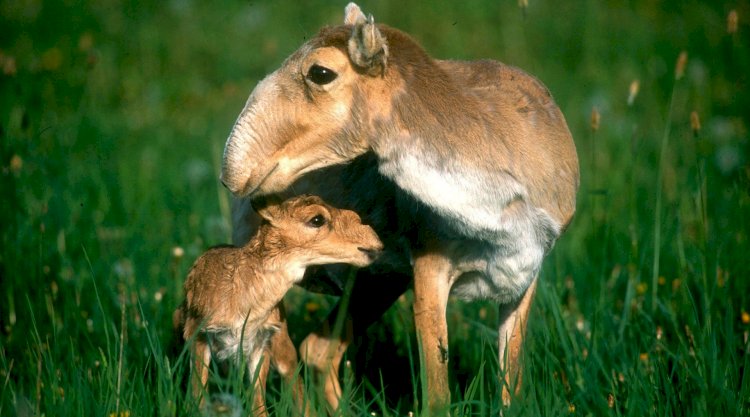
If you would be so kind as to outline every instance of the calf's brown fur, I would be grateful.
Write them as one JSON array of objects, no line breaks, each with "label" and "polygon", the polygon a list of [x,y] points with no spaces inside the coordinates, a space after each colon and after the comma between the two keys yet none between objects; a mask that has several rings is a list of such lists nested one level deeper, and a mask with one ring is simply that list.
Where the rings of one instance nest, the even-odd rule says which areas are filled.
[{"label": "calf's brown fur", "polygon": [[[193,340],[193,395],[200,396],[205,389],[208,379],[209,365],[212,358],[220,360],[237,359],[238,352],[246,357],[249,373],[252,377],[258,371],[255,387],[255,415],[265,415],[264,391],[269,361],[290,383],[297,363],[296,351],[289,338],[280,302],[291,286],[300,281],[307,266],[337,263],[346,263],[361,267],[368,266],[382,248],[382,244],[372,228],[362,224],[358,215],[352,211],[335,209],[316,196],[296,197],[279,205],[269,205],[257,211],[264,221],[253,238],[243,247],[224,246],[210,249],[195,261],[184,284],[186,300],[175,313],[174,321],[182,327],[185,341]],[[296,400],[302,401],[302,388],[298,380],[295,387]]]}]

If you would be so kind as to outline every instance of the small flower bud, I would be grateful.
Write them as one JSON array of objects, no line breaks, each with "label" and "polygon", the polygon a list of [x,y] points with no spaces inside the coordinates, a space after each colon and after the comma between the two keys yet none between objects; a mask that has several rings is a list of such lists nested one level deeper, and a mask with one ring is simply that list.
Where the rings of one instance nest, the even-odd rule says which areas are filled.
[{"label": "small flower bud", "polygon": [[738,14],[736,10],[731,10],[728,15],[727,18],[727,33],[731,35],[736,33],[738,28]]},{"label": "small flower bud", "polygon": [[172,255],[175,259],[179,259],[183,257],[184,255],[184,250],[182,247],[178,246],[177,246],[172,249]]},{"label": "small flower bud", "polygon": [[595,132],[599,129],[600,123],[600,114],[596,108],[595,106],[592,110],[591,117],[591,129],[594,133]]},{"label": "small flower bud", "polygon": [[638,81],[637,79],[632,81],[629,87],[629,93],[627,103],[629,106],[632,105],[639,92],[639,79]]},{"label": "small flower bud", "polygon": [[23,167],[23,160],[20,156],[16,155],[13,155],[10,161],[10,170],[14,173],[16,174],[20,172]]}]

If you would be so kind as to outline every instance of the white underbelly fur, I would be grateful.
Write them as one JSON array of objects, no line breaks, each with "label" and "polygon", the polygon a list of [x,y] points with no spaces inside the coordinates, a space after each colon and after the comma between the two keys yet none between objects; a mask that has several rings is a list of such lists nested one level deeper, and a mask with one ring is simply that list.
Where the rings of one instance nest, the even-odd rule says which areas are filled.
[{"label": "white underbelly fur", "polygon": [[239,363],[241,359],[240,353],[246,361],[251,377],[253,377],[262,356],[266,351],[271,337],[279,329],[273,326],[256,329],[246,329],[243,336],[242,326],[237,327],[217,328],[208,328],[204,330],[208,340],[209,348],[211,352],[212,358],[220,362],[228,360],[235,360]]},{"label": "white underbelly fur", "polygon": [[532,206],[528,201],[525,187],[506,173],[496,173],[468,172],[463,166],[459,174],[451,171],[450,165],[437,167],[430,163],[431,158],[409,154],[397,154],[394,159],[384,160],[380,167],[381,173],[395,181],[397,185],[434,210],[468,238],[487,243],[473,253],[464,253],[454,260],[456,268],[462,273],[457,276],[451,293],[463,299],[492,299],[504,304],[520,298],[539,272],[544,256],[559,235],[560,227],[544,210]]}]

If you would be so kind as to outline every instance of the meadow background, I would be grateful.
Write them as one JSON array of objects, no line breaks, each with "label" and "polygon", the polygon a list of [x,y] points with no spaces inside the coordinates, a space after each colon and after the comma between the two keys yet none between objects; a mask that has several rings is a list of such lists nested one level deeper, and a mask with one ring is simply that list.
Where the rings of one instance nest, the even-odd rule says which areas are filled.
[{"label": "meadow background", "polygon": [[[192,260],[208,246],[230,241],[229,196],[217,180],[224,141],[254,84],[322,26],[341,23],[345,3],[319,0],[302,2],[94,1],[10,0],[0,5],[0,415],[166,416],[196,414],[184,393],[185,355],[171,347],[171,313],[181,300],[181,282]],[[529,323],[523,388],[505,415],[659,416],[672,415],[750,415],[750,228],[749,93],[750,55],[750,4],[745,1],[472,1],[464,3],[437,1],[366,1],[359,4],[377,20],[408,31],[435,57],[461,59],[494,58],[530,71],[548,86],[567,118],[580,155],[581,179],[577,216],[546,261]],[[408,291],[350,352],[343,415],[403,415],[418,410],[418,371]],[[497,310],[490,304],[453,302],[449,308],[451,379],[455,416],[498,414],[496,347]],[[287,298],[293,339],[298,343],[330,309],[335,299],[294,290]],[[273,415],[289,413],[289,395],[273,380],[269,402]],[[237,383],[218,386],[218,391],[237,392]],[[309,383],[310,399],[319,407],[313,385]]]}]

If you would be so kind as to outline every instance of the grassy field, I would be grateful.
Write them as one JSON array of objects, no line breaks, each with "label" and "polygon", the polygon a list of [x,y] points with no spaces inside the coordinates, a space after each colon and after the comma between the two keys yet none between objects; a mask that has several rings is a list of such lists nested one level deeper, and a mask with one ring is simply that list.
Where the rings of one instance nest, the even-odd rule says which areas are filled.
[{"label": "grassy field", "polygon": [[[230,240],[229,197],[217,180],[224,139],[254,84],[322,26],[342,22],[344,2],[291,2],[104,1],[90,2],[17,0],[0,4],[0,415],[99,416],[185,415],[196,412],[185,398],[186,356],[169,349],[172,311],[181,300],[181,282],[192,260],[207,247]],[[545,263],[528,331],[523,388],[505,415],[668,416],[750,415],[750,151],[749,141],[750,3],[739,1],[531,1],[524,10],[517,1],[432,2],[372,1],[361,5],[378,20],[412,33],[434,57],[464,59],[493,58],[524,68],[545,82],[565,114],[579,150],[582,176],[577,216]],[[343,415],[403,415],[418,410],[418,372],[409,292],[350,350]],[[491,305],[452,303],[449,309],[451,378],[455,416],[498,414],[496,346],[497,310]],[[293,289],[288,298],[292,335],[297,344],[336,300]],[[290,395],[273,380],[269,404],[274,415],[288,415]],[[237,378],[229,378],[216,391],[239,392]],[[320,400],[309,383],[313,404]]]}]

